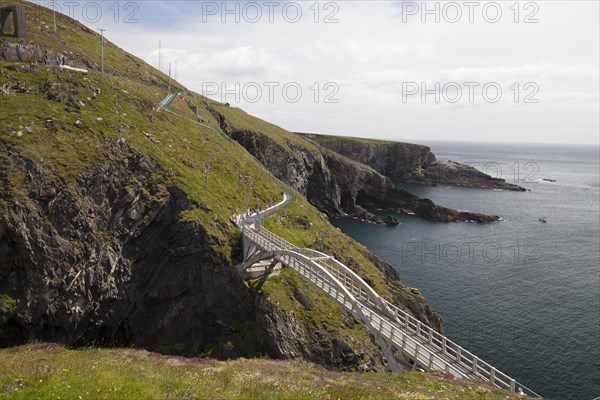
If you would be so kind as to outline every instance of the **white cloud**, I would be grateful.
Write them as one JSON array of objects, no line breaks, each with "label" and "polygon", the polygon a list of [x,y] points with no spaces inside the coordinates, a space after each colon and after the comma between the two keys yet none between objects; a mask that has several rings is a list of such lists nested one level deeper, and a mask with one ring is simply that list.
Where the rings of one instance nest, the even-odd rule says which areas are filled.
[{"label": "white cloud", "polygon": [[[178,60],[179,80],[199,92],[204,82],[222,82],[230,87],[235,83],[296,82],[303,88],[302,100],[294,104],[285,101],[280,93],[275,102],[241,103],[240,107],[291,130],[343,133],[357,135],[410,137],[410,132],[418,132],[431,139],[473,139],[471,132],[487,135],[486,140],[547,141],[549,136],[558,141],[582,140],[588,142],[598,142],[598,119],[599,62],[598,2],[539,2],[538,24],[514,23],[509,2],[503,3],[503,19],[497,24],[486,23],[478,13],[474,24],[464,20],[459,23],[421,23],[418,16],[403,24],[400,2],[335,2],[339,9],[324,9],[325,2],[320,3],[320,20],[333,11],[339,23],[314,23],[313,2],[303,3],[303,16],[298,23],[288,23],[276,12],[274,24],[264,18],[258,23],[221,23],[219,15],[202,22],[201,2],[177,3],[141,3],[148,18],[135,26],[113,25],[107,32],[108,38],[156,66],[158,41],[162,40],[164,62]],[[496,103],[402,102],[402,84],[408,82],[426,83],[427,87],[450,82],[497,82],[503,89],[503,101]],[[510,87],[515,81],[522,85],[531,81],[539,86],[538,104],[514,103]],[[321,98],[325,93],[323,85],[332,81],[339,85],[338,104],[315,103],[311,86],[319,82]],[[560,136],[569,120],[582,134]],[[164,16],[168,26],[156,26],[157,15],[151,13],[174,13],[175,18]],[[554,130],[556,135],[548,135],[548,130]]]}]

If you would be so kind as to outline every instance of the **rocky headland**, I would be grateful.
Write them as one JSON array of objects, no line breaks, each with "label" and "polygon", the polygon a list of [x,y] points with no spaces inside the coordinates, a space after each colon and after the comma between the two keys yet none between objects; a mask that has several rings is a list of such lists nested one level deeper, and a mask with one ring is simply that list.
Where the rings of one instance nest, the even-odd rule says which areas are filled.
[{"label": "rocky headland", "polygon": [[[491,217],[458,213],[396,189],[390,180],[370,168],[304,140],[295,142],[293,133],[274,131],[272,125],[188,91],[180,83],[172,82],[171,89],[187,93],[186,99],[174,101],[169,114],[152,110],[167,94],[169,77],[106,40],[106,72],[100,73],[99,35],[67,16],[57,15],[59,34],[55,36],[44,7],[23,1],[30,35],[26,41],[5,36],[0,43],[1,126],[0,135],[0,348],[38,341],[60,342],[70,347],[105,346],[136,347],[165,354],[225,358],[266,356],[277,358],[309,360],[339,370],[386,370],[383,354],[364,325],[355,320],[336,303],[288,269],[259,285],[248,285],[233,267],[241,262],[241,239],[232,217],[249,208],[264,208],[279,201],[282,190],[297,191],[295,204],[286,210],[286,218],[273,218],[281,236],[300,245],[328,252],[349,266],[383,296],[440,332],[442,320],[422,296],[403,286],[395,269],[333,227],[319,209],[335,217],[347,213],[370,215],[363,207],[384,206],[438,220],[495,219]],[[53,62],[58,54],[89,69],[87,73],[60,68]]]},{"label": "rocky headland", "polygon": [[288,132],[279,127],[260,120],[240,110],[219,104],[212,104],[210,108],[211,113],[219,122],[222,130],[239,143],[275,176],[285,182],[304,196],[317,208],[331,217],[351,216],[378,223],[385,223],[385,218],[373,214],[367,209],[377,209],[391,211],[402,214],[413,215],[441,222],[489,222],[498,220],[499,216],[467,212],[461,212],[438,205],[427,199],[420,198],[396,186],[393,180],[366,164],[331,150],[306,137]]},{"label": "rocky headland", "polygon": [[[328,218],[348,215],[374,222],[396,224],[396,219],[372,214],[368,209],[379,209],[445,222],[496,221],[498,216],[456,211],[418,197],[396,186],[399,175],[406,182],[442,182],[431,177],[432,166],[440,165],[426,146],[362,145],[349,152],[285,130],[244,112],[193,93],[161,72],[106,40],[106,73],[100,73],[99,35],[69,17],[58,15],[58,36],[48,24],[48,9],[24,1],[30,36],[26,41],[3,36],[0,45],[1,124],[0,137],[0,348],[38,341],[58,342],[70,347],[105,346],[135,347],[165,354],[220,358],[259,357],[309,360],[336,370],[386,371],[383,353],[368,330],[335,302],[287,268],[264,282],[247,284],[234,267],[241,262],[241,236],[232,218],[250,208],[264,208],[279,201],[284,190],[295,194],[296,200],[284,213],[266,221],[286,240],[333,255],[362,277],[379,294],[441,333],[443,320],[419,293],[404,286],[394,268],[331,225]],[[174,101],[169,114],[153,108],[172,90],[186,95]],[[58,55],[90,70],[86,73],[60,68],[53,63]]]},{"label": "rocky headland", "polygon": [[311,134],[299,134],[326,148],[360,163],[367,165],[383,175],[398,183],[437,184],[445,184],[470,187],[519,191],[526,191],[523,187],[507,182],[503,179],[493,177],[482,172],[471,166],[449,160],[445,161],[437,160],[430,147],[423,145],[402,142],[346,137]]}]

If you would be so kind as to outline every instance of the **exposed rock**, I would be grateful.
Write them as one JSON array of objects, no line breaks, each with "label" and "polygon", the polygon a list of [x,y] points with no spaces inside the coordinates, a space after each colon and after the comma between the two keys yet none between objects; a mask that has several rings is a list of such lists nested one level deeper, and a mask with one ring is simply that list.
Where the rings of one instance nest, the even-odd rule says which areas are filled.
[{"label": "exposed rock", "polygon": [[15,43],[4,41],[0,45],[0,59],[12,62],[33,62],[42,61],[47,55],[40,45],[34,44],[27,45],[20,43]]},{"label": "exposed rock", "polygon": [[507,183],[504,179],[492,177],[479,171],[474,167],[451,161],[437,161],[429,146],[401,142],[372,140],[368,139],[337,137],[311,134],[299,134],[333,151],[363,164],[367,165],[396,182],[427,184],[442,183],[463,186],[521,191],[526,190],[518,185]]},{"label": "exposed rock", "polygon": [[315,307],[314,306],[310,300],[302,290],[298,288],[294,288],[294,298],[307,310],[311,310]]},{"label": "exposed rock", "polygon": [[[0,287],[3,293],[16,301],[15,308],[0,307],[0,347],[32,340],[56,341],[75,346],[102,345],[137,346],[156,351],[173,351],[185,354],[198,354],[206,343],[228,337],[228,326],[250,320],[254,316],[247,287],[227,262],[206,243],[209,237],[198,223],[178,221],[178,213],[191,207],[191,202],[179,189],[158,183],[150,176],[163,173],[151,159],[130,152],[126,145],[114,147],[112,154],[89,170],[72,186],[53,179],[43,164],[12,155],[8,162],[28,175],[29,199],[9,198],[0,199]],[[2,181],[3,185],[11,190],[8,182]]]},{"label": "exposed rock", "polygon": [[366,275],[361,277],[370,287],[375,288],[375,285],[372,279]]},{"label": "exposed rock", "polygon": [[391,215],[389,215],[384,218],[384,222],[388,225],[391,226],[395,226],[399,224],[399,220],[395,217]]},{"label": "exposed rock", "polygon": [[367,354],[354,348],[341,337],[330,338],[314,327],[302,327],[294,314],[284,312],[263,298],[259,298],[257,305],[258,313],[256,326],[258,330],[256,334],[261,347],[265,347],[269,355],[275,358],[293,358],[302,357],[306,359],[317,361],[332,368],[344,370],[357,370],[362,363],[368,365],[367,370],[377,370],[382,371],[386,370],[384,359],[382,353]]},{"label": "exposed rock", "polygon": [[[380,223],[384,222],[382,217],[374,215],[366,210],[379,208],[393,211],[403,214],[412,214],[429,219],[446,222],[463,221],[472,221],[489,222],[499,220],[497,216],[474,213],[465,213],[435,205],[430,199],[422,199],[403,189],[397,188],[392,180],[380,174],[367,165],[359,163],[309,141],[304,145],[296,141],[286,140],[285,145],[260,131],[236,130],[230,127],[225,116],[213,108],[211,111],[220,122],[221,128],[253,155],[272,173],[302,194],[317,208],[331,217],[338,217],[349,215],[365,220]],[[316,152],[310,147],[316,147]]]},{"label": "exposed rock", "polygon": [[8,82],[1,86],[0,87],[0,94],[22,94],[27,93],[29,92],[28,88],[24,86],[21,82]]}]

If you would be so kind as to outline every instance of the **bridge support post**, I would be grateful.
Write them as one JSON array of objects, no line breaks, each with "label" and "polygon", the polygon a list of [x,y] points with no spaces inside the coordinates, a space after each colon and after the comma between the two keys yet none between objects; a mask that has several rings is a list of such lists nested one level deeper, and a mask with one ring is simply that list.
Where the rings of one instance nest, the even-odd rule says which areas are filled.
[{"label": "bridge support post", "polygon": [[242,240],[243,258],[243,262],[247,261],[258,253],[259,250],[255,244],[246,238],[246,237],[243,233],[244,227],[242,227]]},{"label": "bridge support post", "polygon": [[414,357],[414,362],[412,370],[415,371],[417,368],[418,364],[418,360],[420,351],[420,347],[419,344],[416,344],[415,352]]},{"label": "bridge support post", "polygon": [[388,344],[386,340],[378,333],[375,337],[377,343],[381,349],[388,363],[389,369],[393,372],[401,372],[402,370],[400,366],[393,353],[393,345]]}]

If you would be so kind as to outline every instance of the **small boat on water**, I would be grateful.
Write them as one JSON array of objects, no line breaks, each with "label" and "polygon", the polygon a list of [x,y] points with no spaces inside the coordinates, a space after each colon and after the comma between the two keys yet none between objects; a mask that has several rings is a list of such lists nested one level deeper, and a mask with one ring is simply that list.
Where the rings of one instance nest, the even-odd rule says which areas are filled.
[{"label": "small boat on water", "polygon": [[545,217],[540,217],[538,220],[539,222],[546,223],[547,221]]}]

